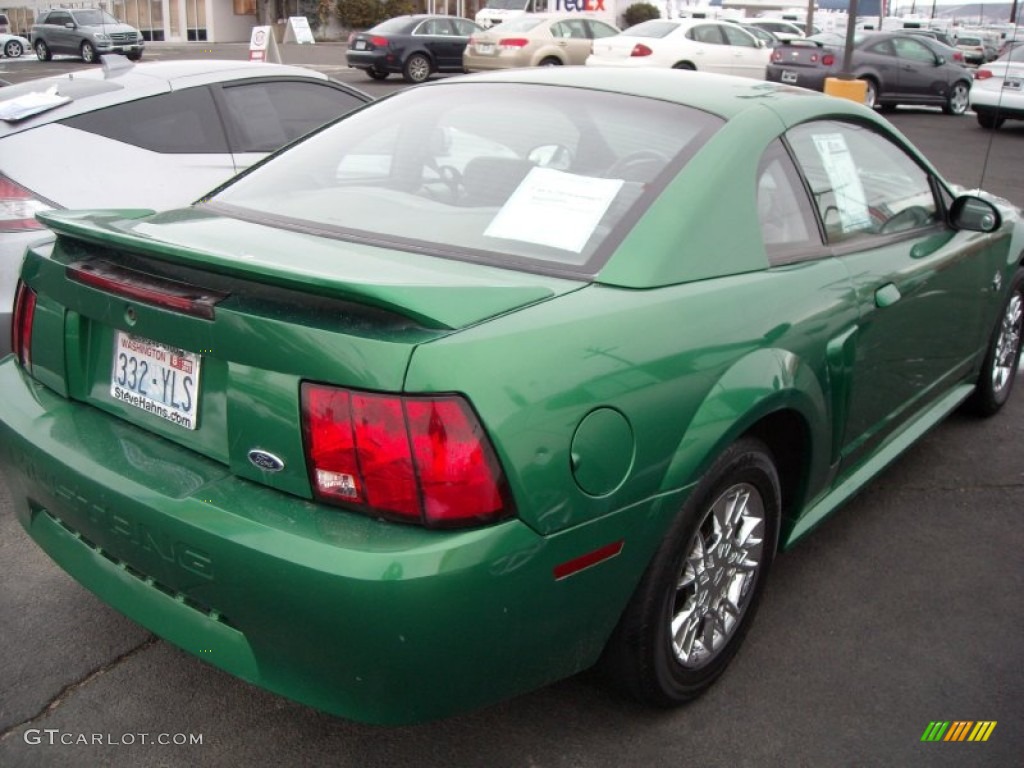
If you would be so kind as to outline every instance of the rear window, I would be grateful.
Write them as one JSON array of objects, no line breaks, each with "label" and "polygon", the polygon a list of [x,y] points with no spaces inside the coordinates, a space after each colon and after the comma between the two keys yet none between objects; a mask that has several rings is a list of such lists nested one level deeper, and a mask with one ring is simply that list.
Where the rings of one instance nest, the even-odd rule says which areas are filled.
[{"label": "rear window", "polygon": [[624,34],[637,37],[658,38],[663,38],[670,34],[680,27],[678,24],[669,21],[651,20],[636,25],[628,28]]},{"label": "rear window", "polygon": [[516,84],[468,83],[408,90],[369,107],[296,145],[228,185],[208,203],[224,213],[287,228],[458,259],[555,274],[593,275],[664,185],[722,123],[720,118],[677,104],[604,92]]}]

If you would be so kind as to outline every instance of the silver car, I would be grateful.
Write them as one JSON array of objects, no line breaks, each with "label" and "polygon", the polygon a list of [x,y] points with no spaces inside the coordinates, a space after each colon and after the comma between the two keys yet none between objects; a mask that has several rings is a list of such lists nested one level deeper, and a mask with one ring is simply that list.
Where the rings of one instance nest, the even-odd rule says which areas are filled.
[{"label": "silver car", "polygon": [[234,61],[174,61],[134,64],[119,56],[107,56],[99,67],[56,77],[43,78],[0,88],[0,357],[8,353],[15,282],[27,244],[50,235],[34,217],[38,211],[54,208],[126,208],[159,210],[187,205],[281,146],[371,100],[369,96],[314,71],[294,66]]},{"label": "silver car", "polygon": [[140,31],[100,9],[61,9],[42,11],[31,30],[29,38],[39,60],[48,61],[55,53],[79,56],[87,63],[95,63],[100,55],[111,53],[122,54],[133,60],[141,59],[145,44]]}]

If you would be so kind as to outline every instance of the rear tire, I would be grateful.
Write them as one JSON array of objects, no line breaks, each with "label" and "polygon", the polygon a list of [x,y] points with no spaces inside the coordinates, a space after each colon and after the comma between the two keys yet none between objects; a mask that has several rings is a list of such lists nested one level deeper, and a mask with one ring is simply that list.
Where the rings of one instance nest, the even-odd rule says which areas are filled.
[{"label": "rear tire", "polygon": [[143,52],[137,51],[126,54],[127,58],[132,61],[136,62],[142,59]]},{"label": "rear tire", "polygon": [[768,448],[759,440],[745,437],[728,448],[714,463],[687,499],[650,564],[607,645],[600,664],[612,681],[644,703],[667,708],[700,696],[720,676],[738,650],[755,614],[776,549],[782,496],[777,472]]},{"label": "rear tire", "polygon": [[995,130],[1000,128],[1004,122],[1004,118],[1000,118],[991,113],[985,112],[977,112],[977,121],[982,128]]},{"label": "rear tire", "polygon": [[873,79],[865,78],[866,87],[865,100],[865,105],[872,109],[880,107],[879,100],[879,96],[880,94],[878,86]]},{"label": "rear tire", "polygon": [[1001,310],[992,333],[987,352],[977,381],[976,388],[967,402],[969,409],[979,416],[991,416],[998,412],[1009,398],[1017,373],[1021,353],[1022,331],[1024,327],[1024,269],[1018,269],[1013,278],[1009,294]]},{"label": "rear tire", "polygon": [[672,69],[691,71],[696,71],[696,67],[692,63],[688,62],[679,62],[673,65]]},{"label": "rear tire", "polygon": [[44,61],[51,61],[52,55],[46,43],[42,39],[35,41],[34,49],[39,60]]},{"label": "rear tire", "polygon": [[548,56],[539,62],[538,66],[561,66],[562,62],[556,57],[552,56]]}]

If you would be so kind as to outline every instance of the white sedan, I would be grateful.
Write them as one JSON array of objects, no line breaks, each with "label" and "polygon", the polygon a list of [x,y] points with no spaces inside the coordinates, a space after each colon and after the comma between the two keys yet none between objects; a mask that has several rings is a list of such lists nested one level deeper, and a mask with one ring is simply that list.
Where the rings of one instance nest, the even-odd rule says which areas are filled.
[{"label": "white sedan", "polygon": [[657,19],[638,24],[618,35],[594,41],[592,54],[585,63],[592,66],[640,67],[650,66],[704,71],[763,79],[772,52],[752,35],[736,24],[702,19],[681,19],[673,20]]},{"label": "white sedan", "polygon": [[0,55],[7,58],[20,58],[26,51],[30,50],[30,43],[26,38],[16,35],[5,33],[0,33]]},{"label": "white sedan", "polygon": [[978,122],[983,128],[998,129],[1006,119],[1024,120],[1024,46],[1013,49],[1003,57],[980,67],[974,74],[974,78],[970,91],[970,105],[976,114]]},{"label": "white sedan", "polygon": [[34,213],[53,208],[144,208],[157,210],[185,206],[286,143],[369,101],[369,96],[310,69],[277,64],[211,60],[158,62],[133,64],[121,56],[104,56],[104,66],[0,87],[0,358],[8,352],[15,284],[26,245],[48,235]]}]

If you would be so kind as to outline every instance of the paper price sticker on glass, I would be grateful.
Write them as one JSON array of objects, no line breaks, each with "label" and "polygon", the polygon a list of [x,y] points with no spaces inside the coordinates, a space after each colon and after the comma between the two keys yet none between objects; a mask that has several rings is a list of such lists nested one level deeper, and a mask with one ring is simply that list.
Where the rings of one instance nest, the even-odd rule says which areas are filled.
[{"label": "paper price sticker on glass", "polygon": [[178,349],[117,330],[115,337],[110,393],[113,398],[158,416],[188,429],[196,429],[198,413],[198,392],[201,358],[198,354]]}]

